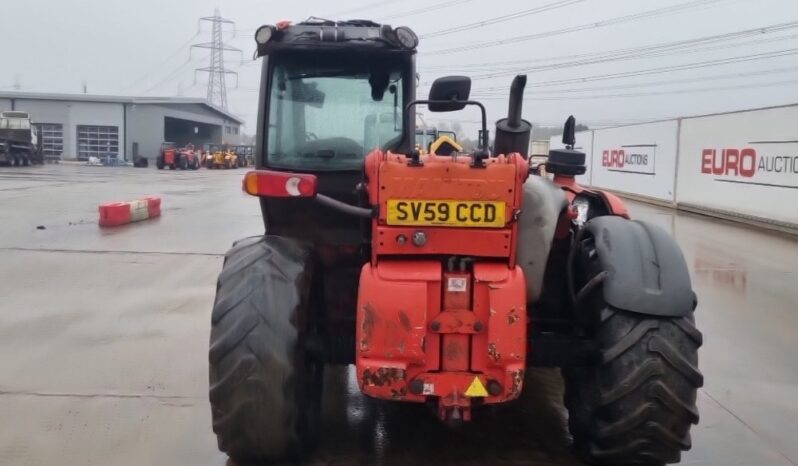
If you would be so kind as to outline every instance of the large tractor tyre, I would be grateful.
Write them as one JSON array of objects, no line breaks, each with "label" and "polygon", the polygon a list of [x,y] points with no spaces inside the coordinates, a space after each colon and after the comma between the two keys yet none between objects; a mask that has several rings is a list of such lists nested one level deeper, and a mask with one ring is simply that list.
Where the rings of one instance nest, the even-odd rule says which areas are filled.
[{"label": "large tractor tyre", "polygon": [[218,448],[238,462],[271,461],[286,458],[297,458],[314,447],[318,433],[323,365],[306,350],[317,340],[309,303],[312,266],[308,249],[293,240],[271,236],[248,238],[237,242],[227,254],[218,282],[211,329],[209,358],[210,368],[210,399],[213,429],[217,436]]},{"label": "large tractor tyre", "polygon": [[186,157],[182,156],[180,156],[178,160],[178,168],[181,170],[186,170],[188,167],[188,163]]},{"label": "large tractor tyre", "polygon": [[162,156],[158,156],[156,159],[156,165],[157,169],[161,170],[164,169],[165,165],[164,160]]},{"label": "large tractor tyre", "polygon": [[[691,449],[690,427],[699,420],[696,404],[697,391],[703,384],[703,377],[698,368],[697,350],[702,345],[702,335],[694,324],[692,308],[684,317],[658,317],[621,310],[605,303],[600,286],[596,286],[579,310],[583,317],[595,322],[595,340],[597,347],[597,361],[590,367],[566,369],[564,373],[566,386],[565,403],[569,413],[569,425],[576,449],[590,464],[613,465],[657,465],[680,462],[681,452]],[[587,237],[579,246],[575,268],[582,278],[576,281],[584,286],[599,274],[593,237]]]}]

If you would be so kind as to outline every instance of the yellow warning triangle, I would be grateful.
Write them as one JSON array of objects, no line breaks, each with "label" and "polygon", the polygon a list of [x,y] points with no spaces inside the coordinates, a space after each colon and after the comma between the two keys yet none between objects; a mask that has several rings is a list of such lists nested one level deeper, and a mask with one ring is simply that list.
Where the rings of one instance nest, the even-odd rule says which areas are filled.
[{"label": "yellow warning triangle", "polygon": [[488,393],[479,378],[476,376],[464,394],[469,397],[487,397]]}]

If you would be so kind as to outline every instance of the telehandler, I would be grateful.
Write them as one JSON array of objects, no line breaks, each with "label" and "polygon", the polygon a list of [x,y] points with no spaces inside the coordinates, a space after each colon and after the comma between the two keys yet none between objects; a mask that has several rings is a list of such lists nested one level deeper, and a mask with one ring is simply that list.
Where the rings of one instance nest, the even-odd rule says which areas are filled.
[{"label": "telehandler", "polygon": [[[318,437],[324,366],[354,364],[359,387],[365,395],[390,402],[427,403],[442,420],[479,422],[480,409],[488,405],[513,402],[525,390],[537,390],[523,378],[528,367],[561,367],[566,387],[565,402],[575,449],[591,463],[609,465],[678,463],[681,452],[690,448],[690,426],[697,423],[696,394],[704,379],[697,366],[697,350],[703,340],[692,319],[697,300],[679,246],[659,227],[631,219],[621,200],[609,193],[579,186],[573,177],[585,171],[585,154],[574,150],[574,119],[569,117],[563,137],[568,149],[552,150],[546,165],[554,180],[530,174],[527,158],[531,126],[521,115],[526,76],[516,76],[511,85],[508,117],[496,121],[494,147],[490,152],[485,107],[469,98],[470,78],[455,76],[436,79],[426,100],[416,100],[415,56],[418,38],[410,29],[360,21],[313,20],[264,26],[256,31],[257,57],[263,57],[255,168],[244,176],[243,190],[260,199],[265,235],[238,240],[226,255],[217,286],[210,339],[210,405],[219,448],[239,462],[296,457],[308,452]],[[472,154],[421,154],[415,148],[415,107],[425,105],[434,113],[478,107],[482,123],[479,146]]]},{"label": "telehandler", "polygon": [[239,164],[238,157],[234,151],[226,144],[214,144],[206,143],[204,146],[203,159],[204,165],[209,169],[225,169],[238,168]]}]

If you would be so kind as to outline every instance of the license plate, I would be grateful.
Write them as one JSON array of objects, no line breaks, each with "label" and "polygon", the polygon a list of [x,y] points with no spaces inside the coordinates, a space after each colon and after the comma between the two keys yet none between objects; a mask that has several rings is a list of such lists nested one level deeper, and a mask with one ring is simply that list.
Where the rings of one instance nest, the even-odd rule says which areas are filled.
[{"label": "license plate", "polygon": [[388,199],[387,204],[387,224],[397,226],[439,226],[499,228],[505,226],[505,203],[498,201],[463,201],[441,200],[416,200]]}]

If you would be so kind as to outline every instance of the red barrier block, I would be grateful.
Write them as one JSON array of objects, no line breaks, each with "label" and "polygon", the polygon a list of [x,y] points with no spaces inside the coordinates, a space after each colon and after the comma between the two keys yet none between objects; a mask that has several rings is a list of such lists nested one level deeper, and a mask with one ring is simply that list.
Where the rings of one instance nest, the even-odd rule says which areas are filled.
[{"label": "red barrier block", "polygon": [[160,216],[161,212],[161,197],[146,197],[134,201],[111,203],[103,204],[99,206],[99,225],[105,227],[116,226]]}]

